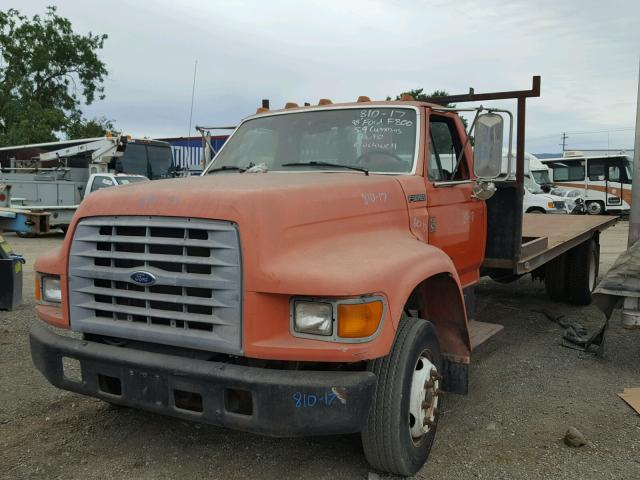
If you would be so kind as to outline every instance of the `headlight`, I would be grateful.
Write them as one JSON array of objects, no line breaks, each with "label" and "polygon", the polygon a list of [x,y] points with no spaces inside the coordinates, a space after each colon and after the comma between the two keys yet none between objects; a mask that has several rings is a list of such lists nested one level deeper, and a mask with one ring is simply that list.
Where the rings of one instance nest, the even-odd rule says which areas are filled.
[{"label": "headlight", "polygon": [[293,335],[302,334],[301,336],[315,336],[326,341],[333,341],[356,342],[367,341],[377,333],[383,320],[384,312],[384,301],[381,296],[374,297],[362,297],[350,299],[293,299],[291,313],[292,314],[291,325]]},{"label": "headlight", "polygon": [[41,289],[40,287],[42,301],[52,303],[60,303],[62,297],[60,283],[60,277],[54,276],[50,276],[42,275],[40,277]]},{"label": "headlight", "polygon": [[294,328],[296,332],[303,333],[327,336],[331,335],[333,330],[333,307],[331,303],[304,301],[295,301],[294,308]]}]

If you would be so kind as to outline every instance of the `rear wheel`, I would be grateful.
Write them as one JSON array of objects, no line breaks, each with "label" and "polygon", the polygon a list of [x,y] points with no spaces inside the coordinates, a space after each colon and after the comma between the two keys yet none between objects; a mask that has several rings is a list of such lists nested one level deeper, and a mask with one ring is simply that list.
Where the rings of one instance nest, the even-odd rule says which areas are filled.
[{"label": "rear wheel", "polygon": [[599,215],[603,213],[604,211],[604,205],[602,202],[598,201],[590,201],[592,202],[587,202],[586,209],[587,209],[587,213],[593,215]]},{"label": "rear wheel", "polygon": [[377,383],[366,426],[362,433],[363,448],[368,461],[375,469],[401,475],[412,475],[422,467],[428,458],[435,436],[441,404],[442,373],[442,363],[439,345],[435,330],[430,322],[418,318],[402,317],[391,353],[387,356],[370,362],[369,368],[377,375]]},{"label": "rear wheel", "polygon": [[566,254],[562,254],[549,262],[545,265],[545,287],[548,297],[555,301],[564,301],[567,297],[567,286],[566,282],[567,276],[567,269]]},{"label": "rear wheel", "polygon": [[576,305],[588,305],[591,301],[591,293],[595,289],[597,278],[599,271],[599,249],[597,243],[592,239],[572,249],[568,254],[568,271],[570,274],[567,279],[567,292],[569,302]]}]

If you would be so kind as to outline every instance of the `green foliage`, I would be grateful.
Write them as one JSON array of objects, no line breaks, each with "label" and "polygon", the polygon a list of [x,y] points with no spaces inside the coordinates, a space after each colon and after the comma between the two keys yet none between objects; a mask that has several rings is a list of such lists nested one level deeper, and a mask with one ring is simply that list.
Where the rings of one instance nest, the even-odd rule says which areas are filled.
[{"label": "green foliage", "polygon": [[[81,130],[81,126],[89,127],[92,121],[82,119],[81,104],[91,104],[96,98],[104,99],[103,83],[107,73],[105,65],[98,57],[97,51],[103,48],[107,35],[82,35],[74,33],[70,21],[56,14],[56,7],[49,6],[44,16],[36,15],[29,19],[13,8],[0,12],[0,146],[52,141],[62,136],[74,135]],[[98,119],[96,125],[104,124],[105,119]]]},{"label": "green foliage", "polygon": [[[444,90],[436,90],[429,94],[424,93],[424,88],[419,89],[415,89],[404,92],[396,97],[396,100],[400,100],[402,95],[409,94],[417,101],[431,102],[433,98],[438,97],[447,96],[450,94]],[[444,104],[443,106],[450,107],[452,108],[456,106],[453,104]]]},{"label": "green foliage", "polygon": [[102,137],[109,133],[119,133],[114,130],[115,128],[113,122],[105,117],[99,117],[92,119],[85,119],[81,118],[75,121],[70,122],[66,130],[66,135],[70,140],[84,138]]},{"label": "green foliage", "polygon": [[[396,100],[400,100],[402,95],[409,94],[417,101],[429,102],[433,102],[433,98],[449,96],[448,92],[444,90],[435,90],[430,94],[424,93],[424,88],[419,89],[413,89],[396,96]],[[456,104],[445,103],[440,105],[444,107],[451,108],[455,108]],[[466,130],[468,127],[467,119],[463,117],[460,117],[464,126]]]}]

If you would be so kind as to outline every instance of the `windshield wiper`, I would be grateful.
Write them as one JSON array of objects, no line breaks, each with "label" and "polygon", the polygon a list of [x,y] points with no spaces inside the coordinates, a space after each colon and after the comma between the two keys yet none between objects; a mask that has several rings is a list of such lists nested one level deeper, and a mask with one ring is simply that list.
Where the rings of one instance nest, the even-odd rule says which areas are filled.
[{"label": "windshield wiper", "polygon": [[241,173],[242,173],[246,170],[245,169],[240,167],[234,166],[222,166],[217,168],[211,169],[207,171],[207,174],[209,174],[221,171],[237,171]]},{"label": "windshield wiper", "polygon": [[342,168],[357,171],[364,172],[368,177],[369,173],[368,169],[348,165],[319,161],[308,161],[310,162],[305,162],[285,163],[280,166],[287,167],[314,166],[325,166]]}]

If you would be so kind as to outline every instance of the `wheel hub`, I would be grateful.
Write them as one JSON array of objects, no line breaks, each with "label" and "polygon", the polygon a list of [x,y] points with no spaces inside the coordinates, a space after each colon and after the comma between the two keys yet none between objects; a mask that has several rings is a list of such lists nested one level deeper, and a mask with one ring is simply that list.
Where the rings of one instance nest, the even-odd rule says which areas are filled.
[{"label": "wheel hub", "polygon": [[438,373],[436,366],[430,360],[424,351],[419,358],[414,369],[411,390],[409,417],[409,422],[412,439],[417,440],[435,427],[435,420],[437,416],[441,382],[441,377]]}]

